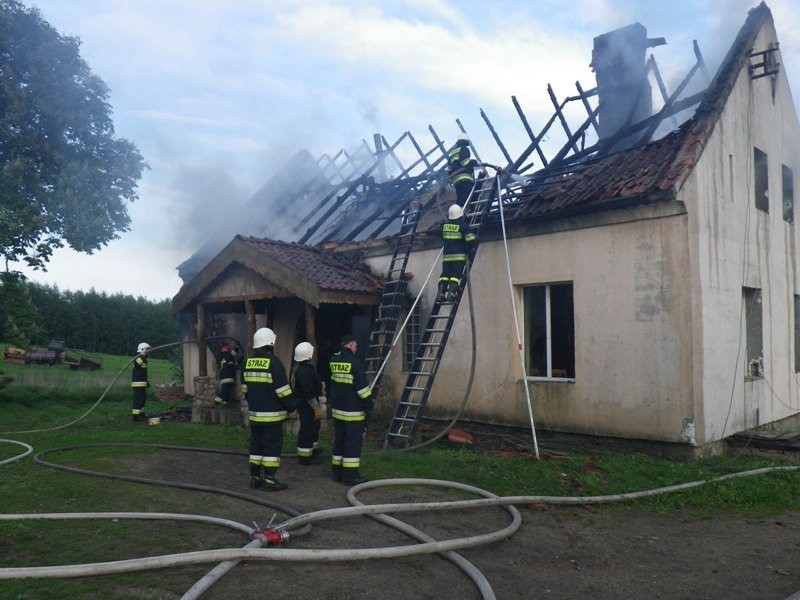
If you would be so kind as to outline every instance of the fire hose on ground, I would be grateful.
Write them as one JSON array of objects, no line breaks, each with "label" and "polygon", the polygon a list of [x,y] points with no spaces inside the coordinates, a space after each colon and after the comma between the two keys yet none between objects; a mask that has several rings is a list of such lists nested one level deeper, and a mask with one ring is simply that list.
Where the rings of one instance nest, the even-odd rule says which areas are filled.
[{"label": "fire hose on ground", "polygon": [[[514,505],[542,503],[556,505],[603,504],[621,502],[698,487],[707,483],[742,477],[761,475],[772,472],[799,470],[800,466],[762,468],[642,491],[598,496],[561,497],[553,496],[512,496],[500,497],[475,487],[455,482],[427,479],[402,478],[372,481],[355,486],[348,491],[348,499],[355,506],[322,510],[295,516],[275,526],[259,530],[226,519],[169,513],[73,513],[17,514],[0,515],[0,520],[122,518],[193,520],[231,527],[254,538],[245,548],[216,549],[109,562],[45,567],[0,568],[0,579],[80,577],[138,571],[200,563],[248,560],[321,561],[352,561],[376,558],[393,558],[435,553],[447,553],[505,539],[517,531],[521,525],[521,517]],[[502,506],[511,516],[511,522],[505,527],[494,532],[441,541],[437,541],[403,524],[404,531],[419,540],[420,544],[377,548],[314,550],[257,547],[265,543],[279,543],[290,539],[292,529],[320,521],[364,515],[390,519],[386,513],[420,512],[470,509],[490,506]],[[356,498],[361,491],[377,487],[410,485],[444,487],[483,496],[477,499],[465,500],[364,505]],[[480,582],[481,577],[476,581],[483,598],[495,598],[490,588]],[[183,596],[186,600],[200,596]]]},{"label": "fire hose on ground", "polygon": [[[144,483],[219,493],[271,507],[291,517],[275,526],[259,528],[216,517],[176,513],[127,512],[0,514],[0,521],[23,520],[126,519],[192,521],[231,528],[248,536],[250,540],[244,547],[198,551],[109,562],[39,567],[0,568],[0,579],[80,577],[132,572],[214,562],[219,563],[185,593],[182,600],[195,600],[242,560],[277,561],[356,561],[374,558],[396,558],[437,553],[457,566],[472,580],[484,600],[493,600],[495,596],[485,576],[471,563],[454,551],[500,541],[511,536],[521,527],[522,521],[516,505],[544,504],[557,505],[610,504],[692,489],[707,483],[780,471],[794,471],[800,468],[792,466],[763,468],[647,490],[602,496],[498,496],[482,489],[456,482],[428,479],[405,478],[376,480],[351,487],[346,494],[351,506],[301,514],[292,508],[245,494],[208,486],[103,473],[47,462],[42,458],[46,453],[67,450],[78,446],[42,451],[33,460],[43,465],[78,473]],[[279,546],[292,538],[307,534],[315,522],[364,515],[396,529],[417,540],[418,544],[372,548],[324,549],[290,549]],[[500,506],[510,515],[511,523],[496,531],[446,540],[436,540],[425,533],[389,515],[398,513],[461,510]],[[364,505],[357,497],[363,491],[379,487],[408,485],[442,487],[481,496],[477,499],[465,500]],[[35,433],[64,428],[81,420],[99,405],[118,378],[131,362],[133,357],[120,371],[89,410],[71,422],[55,428],[8,433]],[[442,432],[422,444],[405,449],[412,450],[429,444],[444,435],[457,421],[469,398],[472,380],[471,376],[464,397],[455,417]],[[25,457],[33,451],[32,447],[16,440],[0,439],[0,443],[17,444],[25,448],[25,452],[0,462],[0,466]],[[472,326],[472,359],[474,368],[476,341],[471,291],[467,275],[466,285],[470,300],[470,315]],[[160,448],[206,452],[225,452],[213,449],[162,445],[152,445]],[[151,351],[177,345],[206,340],[188,340],[155,347]],[[122,444],[92,444],[97,445],[126,445]]]}]

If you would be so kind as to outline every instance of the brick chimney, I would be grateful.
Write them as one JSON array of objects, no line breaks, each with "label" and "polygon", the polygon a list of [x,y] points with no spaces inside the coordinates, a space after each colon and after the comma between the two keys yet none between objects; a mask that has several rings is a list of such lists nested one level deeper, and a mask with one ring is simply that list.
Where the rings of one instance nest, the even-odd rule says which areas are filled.
[{"label": "brick chimney", "polygon": [[[646,70],[646,50],[651,47],[666,44],[665,38],[648,38],[646,28],[638,22],[607,33],[594,38],[591,67],[595,71],[600,108],[598,116],[599,136],[601,141],[607,140],[623,128],[652,115],[652,93]],[[633,135],[619,141],[614,145],[615,150],[623,149],[634,143],[637,138]]]}]

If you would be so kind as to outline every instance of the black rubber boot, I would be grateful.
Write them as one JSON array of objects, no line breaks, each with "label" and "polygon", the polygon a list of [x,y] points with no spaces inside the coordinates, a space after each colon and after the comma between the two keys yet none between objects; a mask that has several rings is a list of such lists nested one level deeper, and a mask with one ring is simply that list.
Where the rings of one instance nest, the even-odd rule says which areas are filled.
[{"label": "black rubber boot", "polygon": [[276,478],[276,469],[269,468],[271,469],[265,469],[263,480],[262,489],[266,491],[281,491],[288,488],[287,484],[280,481]]},{"label": "black rubber boot", "polygon": [[333,466],[332,467],[332,478],[336,481],[341,481],[342,477],[342,473],[343,469],[341,465],[335,465]]},{"label": "black rubber boot", "polygon": [[322,464],[323,460],[322,456],[313,454],[310,456],[299,457],[298,461],[300,465],[306,465]]},{"label": "black rubber boot", "polygon": [[438,290],[436,298],[437,303],[446,300],[447,286],[448,285],[446,281],[439,281],[438,286]]},{"label": "black rubber boot", "polygon": [[262,484],[261,489],[268,491],[280,491],[288,489],[288,485],[280,481],[274,476],[265,476]]},{"label": "black rubber boot", "polygon": [[250,464],[250,474],[249,487],[252,489],[256,489],[262,487],[263,484],[262,469],[260,465]]},{"label": "black rubber boot", "polygon": [[456,300],[459,288],[460,287],[458,283],[452,281],[448,283],[448,288],[446,296],[448,301],[454,301]]},{"label": "black rubber boot", "polygon": [[343,475],[341,481],[345,485],[352,486],[367,482],[369,480],[360,474],[358,470],[354,469],[353,468],[353,472],[348,472]]}]

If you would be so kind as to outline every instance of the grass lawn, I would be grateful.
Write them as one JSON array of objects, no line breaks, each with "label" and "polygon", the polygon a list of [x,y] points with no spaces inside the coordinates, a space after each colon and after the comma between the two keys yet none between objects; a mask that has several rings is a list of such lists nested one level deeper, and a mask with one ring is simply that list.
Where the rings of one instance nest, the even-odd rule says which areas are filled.
[{"label": "grass lawn", "polygon": [[[88,469],[112,472],[124,471],[129,447],[100,445],[109,443],[140,445],[142,453],[150,452],[147,445],[159,444],[245,451],[249,434],[247,428],[176,421],[160,427],[130,426],[129,357],[104,357],[102,370],[94,372],[75,372],[62,365],[48,366],[0,364],[0,370],[15,381],[0,391],[0,438],[27,443],[37,452],[68,446],[82,446],[70,453],[70,460]],[[377,440],[382,439],[382,427],[377,423],[361,455],[372,479],[404,477],[447,479],[477,486],[502,496],[577,496],[606,495],[661,487],[759,468],[797,466],[796,462],[733,455],[704,460],[679,460],[645,454],[588,447],[555,448],[558,458],[536,460],[530,452],[510,453],[433,445],[411,453],[381,449]],[[204,526],[187,523],[176,529],[155,523],[91,521],[77,525],[69,521],[18,521],[0,521],[0,567],[87,562],[141,556],[141,535],[147,535],[147,554],[180,552],[195,548]],[[31,456],[0,465],[0,492],[3,513],[107,511],[142,510],[204,514],[222,502],[206,493],[190,494],[169,488],[112,480],[98,484],[98,478],[57,471],[34,462]],[[645,510],[663,513],[690,511],[701,514],[728,513],[766,515],[800,510],[800,470],[783,470],[711,483],[689,490],[630,501]],[[114,598],[119,585],[140,580],[141,574],[73,579],[67,587],[61,579],[0,581],[0,598]],[[191,567],[163,585],[179,593],[207,569]],[[167,360],[149,360],[151,383],[170,383],[170,365]],[[0,462],[24,452],[23,447],[7,441],[0,443]],[[218,547],[241,545],[241,536],[226,532],[218,534]],[[158,410],[165,406],[150,395],[146,410]],[[116,381],[101,403],[89,411],[112,381]],[[295,447],[291,436],[285,441],[284,450]]]}]

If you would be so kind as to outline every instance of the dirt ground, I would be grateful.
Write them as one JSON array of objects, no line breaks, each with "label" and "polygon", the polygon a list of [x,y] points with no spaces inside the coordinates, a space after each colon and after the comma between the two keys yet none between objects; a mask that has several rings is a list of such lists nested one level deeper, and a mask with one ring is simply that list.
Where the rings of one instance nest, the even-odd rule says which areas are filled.
[{"label": "dirt ground", "polygon": [[[800,513],[764,518],[717,516],[708,519],[685,514],[661,516],[628,507],[520,507],[522,525],[517,532],[502,541],[458,551],[484,575],[497,599],[547,598],[553,600],[578,598],[607,599],[636,598],[785,600],[800,591]],[[249,562],[239,564],[201,597],[208,600],[238,600],[256,598],[352,600],[380,598],[384,600],[482,598],[474,583],[453,563],[435,554],[403,558],[358,560],[353,562]],[[170,451],[171,459],[138,464],[149,476],[215,486],[257,496],[304,513],[348,505],[345,495],[348,488],[330,479],[328,465],[301,466],[292,458],[285,458],[279,474],[290,488],[275,494],[247,489],[247,460],[235,455],[214,455],[214,460],[199,460],[193,452]],[[289,539],[285,548],[370,548],[412,544],[406,535],[364,516],[316,523],[308,534]],[[439,541],[497,531],[510,523],[510,515],[500,507],[460,511],[396,515]],[[451,491],[386,487],[367,491],[359,498],[366,503],[456,499]],[[249,524],[270,510],[245,504],[233,501],[225,517]],[[289,518],[279,512],[276,522]]]}]

